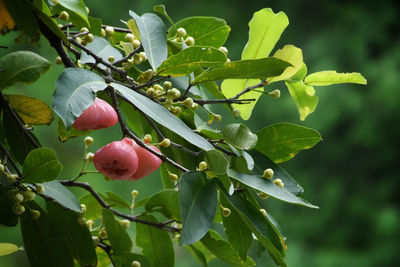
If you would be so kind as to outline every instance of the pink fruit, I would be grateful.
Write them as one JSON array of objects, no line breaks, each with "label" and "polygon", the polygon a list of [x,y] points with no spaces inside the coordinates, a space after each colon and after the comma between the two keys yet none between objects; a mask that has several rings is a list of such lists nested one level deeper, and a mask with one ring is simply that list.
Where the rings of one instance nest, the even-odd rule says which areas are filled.
[{"label": "pink fruit", "polygon": [[116,124],[118,120],[118,116],[113,107],[103,100],[96,97],[94,103],[88,108],[77,118],[73,124],[73,127],[79,130],[92,130],[110,127]]},{"label": "pink fruit", "polygon": [[130,138],[125,138],[121,141],[115,141],[99,149],[95,154],[93,160],[95,167],[98,171],[111,178],[119,180],[125,180],[131,177],[137,172],[139,164],[138,156],[135,150],[132,146],[133,142]]},{"label": "pink fruit", "polygon": [[[133,147],[136,152],[137,155],[139,160],[139,166],[137,170],[129,179],[130,180],[137,180],[146,176],[150,174],[159,168],[162,162],[160,158],[133,142]],[[157,152],[161,153],[159,149],[154,146],[150,146],[150,148]]]}]

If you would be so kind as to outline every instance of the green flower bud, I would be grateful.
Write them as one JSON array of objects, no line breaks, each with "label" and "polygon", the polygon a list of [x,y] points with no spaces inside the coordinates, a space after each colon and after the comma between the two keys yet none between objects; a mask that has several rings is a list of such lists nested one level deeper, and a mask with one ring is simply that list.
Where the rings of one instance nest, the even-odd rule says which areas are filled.
[{"label": "green flower bud", "polygon": [[75,40],[78,44],[82,44],[82,39],[80,37],[76,37]]},{"label": "green flower bud", "polygon": [[94,143],[94,141],[93,137],[89,136],[86,136],[84,139],[85,146],[88,147]]},{"label": "green flower bud", "polygon": [[182,103],[185,107],[190,108],[192,107],[193,103],[194,103],[192,98],[189,97],[185,99]]},{"label": "green flower bud", "polygon": [[185,35],[187,34],[185,29],[181,27],[177,29],[177,32],[179,36],[183,37],[187,36]]},{"label": "green flower bud", "polygon": [[31,201],[35,199],[36,195],[31,189],[29,189],[23,193],[24,195],[24,201],[26,202]]},{"label": "green flower bud", "polygon": [[266,199],[270,196],[269,195],[263,192],[259,192],[258,196],[259,196],[260,199]]},{"label": "green flower bud", "polygon": [[218,50],[225,54],[226,56],[228,53],[228,49],[225,47],[221,46],[221,48],[220,46]]},{"label": "green flower bud", "polygon": [[106,26],[105,31],[108,36],[112,36],[114,33],[114,28],[110,26]]},{"label": "green flower bud", "polygon": [[160,90],[163,91],[163,87],[161,85],[157,84],[155,84],[154,86],[153,84],[153,88],[156,90]]},{"label": "green flower bud", "polygon": [[270,168],[266,169],[265,169],[263,173],[262,177],[269,179],[271,179],[273,177],[274,173],[274,171]]},{"label": "green flower bud", "polygon": [[134,64],[139,65],[141,62],[142,64],[142,58],[138,55],[140,54],[134,54],[133,57],[134,60]]},{"label": "green flower bud", "polygon": [[132,198],[135,199],[136,199],[139,194],[140,193],[136,190],[134,190],[130,193],[132,194]]},{"label": "green flower bud", "polygon": [[99,237],[95,236],[92,236],[93,245],[95,246],[95,247],[99,245],[100,241]]},{"label": "green flower bud", "polygon": [[108,59],[109,62],[112,63],[115,61],[115,57],[113,56],[109,56]]},{"label": "green flower bud", "polygon": [[181,114],[182,113],[182,109],[179,107],[173,107],[172,109],[172,113],[177,116]]},{"label": "green flower bud", "polygon": [[150,134],[146,134],[144,137],[143,141],[148,144],[152,142],[152,136]]},{"label": "green flower bud", "polygon": [[20,203],[24,201],[24,198],[22,194],[19,193],[15,195],[15,203],[19,204]]},{"label": "green flower bud", "polygon": [[131,33],[129,33],[125,35],[125,40],[128,42],[132,42],[134,39],[134,35]]},{"label": "green flower bud", "polygon": [[274,180],[273,183],[283,189],[284,188],[284,184],[281,179],[278,178]]},{"label": "green flower bud", "polygon": [[159,143],[159,145],[166,148],[170,146],[171,144],[170,139],[166,138],[162,140],[163,141]]},{"label": "green flower bud", "polygon": [[104,230],[100,230],[99,235],[99,237],[103,239],[107,238],[107,232]]},{"label": "green flower bud", "polygon": [[80,30],[80,33],[89,32],[88,28],[84,27],[83,26]]},{"label": "green flower bud", "polygon": [[3,174],[5,170],[5,166],[0,163],[0,174]]},{"label": "green flower bud", "polygon": [[39,218],[41,214],[40,211],[36,210],[30,210],[31,216],[34,220],[38,219]]},{"label": "green flower bud", "polygon": [[222,215],[225,217],[229,217],[231,214],[231,210],[228,208],[223,207],[222,210]]},{"label": "green flower bud", "polygon": [[232,114],[233,112],[234,117],[236,117],[236,118],[240,116],[241,115],[241,111],[237,109],[233,109]]},{"label": "green flower bud", "polygon": [[135,262],[134,260],[131,264],[131,267],[141,267],[141,263],[140,262],[135,260]]},{"label": "green flower bud", "polygon": [[102,27],[101,32],[101,37],[103,37],[103,39],[106,35],[106,32]]},{"label": "green flower bud", "polygon": [[193,37],[189,37],[184,40],[186,41],[184,41],[187,46],[193,46],[195,43],[195,41]]},{"label": "green flower bud", "polygon": [[163,84],[165,89],[168,90],[172,87],[172,83],[169,81],[165,81]]},{"label": "green flower bud", "polygon": [[85,204],[81,204],[80,206],[81,206],[82,213],[86,213],[87,212],[87,208]]},{"label": "green flower bud", "polygon": [[146,61],[148,59],[146,53],[144,52],[140,52],[139,55],[141,57],[142,61]]},{"label": "green flower bud", "polygon": [[59,65],[63,64],[63,62],[60,56],[59,55],[56,59],[56,64]]},{"label": "green flower bud", "polygon": [[198,108],[198,104],[197,103],[193,103],[192,107],[190,107],[194,110],[196,110]]},{"label": "green flower bud", "polygon": [[175,173],[168,172],[169,178],[171,182],[174,182],[178,181],[179,178],[178,175],[174,174]]},{"label": "green flower bud", "polygon": [[150,87],[150,88],[146,90],[146,94],[149,96],[154,96],[155,95],[155,91],[154,88]]},{"label": "green flower bud", "polygon": [[206,162],[205,161],[201,161],[199,164],[198,169],[199,171],[203,171],[207,170],[208,166]]},{"label": "green flower bud", "polygon": [[89,229],[91,231],[94,225],[94,221],[92,220],[87,220],[86,223],[86,225]]},{"label": "green flower bud", "polygon": [[69,19],[69,13],[65,11],[63,11],[59,14],[58,19],[66,21],[70,20]]},{"label": "green flower bud", "polygon": [[119,223],[120,223],[122,227],[126,229],[130,227],[130,223],[131,224],[129,220],[125,219],[124,220],[120,220]]},{"label": "green flower bud", "polygon": [[90,33],[88,34],[84,37],[84,41],[88,43],[92,42],[94,39],[94,38],[93,34]]},{"label": "green flower bud", "polygon": [[6,176],[9,183],[13,183],[16,182],[16,181],[18,177],[18,175],[14,174],[10,174],[6,173]]},{"label": "green flower bud", "polygon": [[222,116],[218,114],[212,114],[212,115],[216,122],[220,122],[222,120]]},{"label": "green flower bud", "polygon": [[139,40],[135,40],[132,42],[134,49],[135,49],[139,48],[141,44]]},{"label": "green flower bud", "polygon": [[13,212],[18,215],[20,215],[25,212],[25,208],[24,206],[20,204],[17,204],[13,206]]},{"label": "green flower bud", "polygon": [[93,162],[94,154],[95,153],[89,152],[88,152],[85,157],[85,161],[86,159],[89,163]]},{"label": "green flower bud", "polygon": [[276,89],[270,92],[268,92],[268,96],[269,95],[275,98],[279,98],[281,94],[280,90]]},{"label": "green flower bud", "polygon": [[266,218],[267,214],[267,213],[265,209],[259,209],[259,210]]}]

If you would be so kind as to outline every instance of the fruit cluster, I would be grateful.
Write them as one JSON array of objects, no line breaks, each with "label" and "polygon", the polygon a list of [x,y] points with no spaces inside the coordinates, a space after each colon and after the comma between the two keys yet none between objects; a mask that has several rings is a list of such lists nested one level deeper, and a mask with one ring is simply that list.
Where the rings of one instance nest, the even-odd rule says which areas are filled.
[{"label": "fruit cluster", "polygon": [[[161,159],[146,149],[137,144],[135,141],[129,138],[124,138],[123,140],[110,143],[100,149],[94,154],[93,161],[95,168],[104,175],[113,179],[122,180],[137,180],[146,176],[158,169],[162,162]],[[82,113],[73,123],[73,127],[79,130],[90,130],[110,127],[116,124],[118,120],[118,116],[113,107],[109,105],[106,101],[96,98],[93,104]],[[159,149],[154,146],[148,146],[157,153],[161,153]]]}]

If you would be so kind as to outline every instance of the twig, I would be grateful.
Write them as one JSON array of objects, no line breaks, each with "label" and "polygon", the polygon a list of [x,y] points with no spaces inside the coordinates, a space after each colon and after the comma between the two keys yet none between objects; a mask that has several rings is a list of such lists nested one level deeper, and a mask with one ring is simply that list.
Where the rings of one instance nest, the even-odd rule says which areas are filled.
[{"label": "twig", "polygon": [[115,66],[120,64],[121,63],[125,62],[136,53],[142,48],[142,45],[141,45],[137,48],[133,50],[135,51],[133,51],[124,57],[119,60],[116,61],[112,63],[114,66],[115,64]]},{"label": "twig", "polygon": [[109,258],[111,262],[111,263],[114,267],[117,266],[114,261],[111,254],[111,247],[107,244],[103,242],[101,242],[97,245],[105,251]]},{"label": "twig", "polygon": [[[113,31],[119,32],[130,33],[132,32],[128,29],[121,28],[112,26],[112,28],[115,30]],[[104,29],[109,25],[102,25],[102,28]]]},{"label": "twig", "polygon": [[170,75],[166,75],[168,76],[163,76],[153,80],[154,79],[152,79],[145,83],[138,85],[140,86],[135,86],[134,89],[139,89],[150,86],[153,84],[163,80],[167,79],[171,77]]},{"label": "twig", "polygon": [[108,204],[103,200],[103,199],[88,183],[84,182],[79,182],[68,180],[60,180],[59,182],[65,186],[72,187],[78,187],[82,188],[90,193],[97,201],[102,207],[107,209],[109,210],[114,214],[122,218],[126,219],[130,221],[144,224],[158,228],[166,230],[170,232],[177,232],[181,231],[177,228],[166,225],[162,223],[147,221],[141,219],[136,216],[132,215],[128,215],[114,209]]}]

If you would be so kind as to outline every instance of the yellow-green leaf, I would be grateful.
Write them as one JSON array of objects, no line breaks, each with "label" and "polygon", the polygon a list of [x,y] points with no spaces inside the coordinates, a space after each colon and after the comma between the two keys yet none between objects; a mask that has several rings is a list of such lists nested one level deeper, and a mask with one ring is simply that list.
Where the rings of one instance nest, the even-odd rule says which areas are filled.
[{"label": "yellow-green leaf", "polygon": [[23,120],[26,124],[31,125],[39,125],[50,124],[54,118],[53,113],[51,109],[47,104],[42,101],[38,99],[22,95],[7,95],[7,98],[10,104],[17,113]]},{"label": "yellow-green leaf", "polygon": [[299,70],[303,65],[303,57],[302,50],[299,48],[293,45],[285,45],[283,48],[276,51],[273,57],[278,58],[290,63],[292,66],[286,68],[284,72],[280,75],[276,77],[271,78],[268,83],[270,83],[278,81],[287,80],[297,73]]},{"label": "yellow-green leaf", "polygon": [[338,73],[335,71],[323,71],[319,72],[313,73],[307,76],[304,81],[306,85],[317,86],[326,86],[334,84],[349,83],[353,83],[366,85],[367,84],[367,80],[359,73],[354,72],[352,73]]},{"label": "yellow-green leaf", "polygon": [[305,85],[302,81],[293,83],[291,82],[286,82],[286,85],[293,100],[297,106],[301,121],[304,121],[306,117],[314,111],[316,107],[318,102],[318,98],[315,94],[315,89],[311,86]]},{"label": "yellow-green leaf", "polygon": [[6,255],[11,254],[19,250],[18,246],[14,245],[16,244],[6,243],[0,243],[0,256],[2,256]]}]

